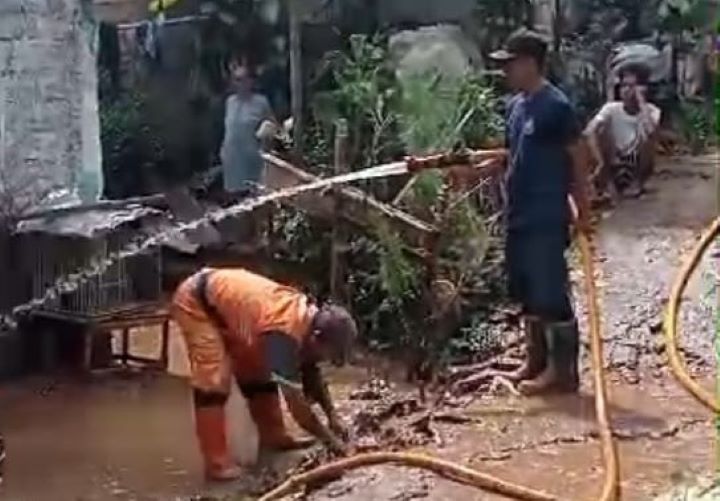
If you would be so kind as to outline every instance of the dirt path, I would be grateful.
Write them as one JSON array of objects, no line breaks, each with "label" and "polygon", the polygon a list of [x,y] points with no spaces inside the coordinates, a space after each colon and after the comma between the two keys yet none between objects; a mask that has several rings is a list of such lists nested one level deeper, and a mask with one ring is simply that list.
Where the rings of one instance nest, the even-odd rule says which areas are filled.
[{"label": "dirt path", "polygon": [[[598,243],[601,261],[607,366],[611,371],[612,418],[619,438],[625,500],[646,500],[666,491],[679,476],[707,473],[713,468],[714,441],[711,421],[706,411],[688,398],[667,373],[661,348],[660,314],[683,249],[715,213],[714,158],[666,161],[650,187],[652,191],[641,200],[626,202],[603,222]],[[174,377],[142,378],[112,378],[82,385],[30,381],[0,389],[0,424],[8,443],[7,481],[0,498],[16,501],[186,500],[209,491],[202,483],[192,426],[186,381]],[[594,499],[602,475],[587,360],[585,356],[583,396],[551,399],[494,398],[478,400],[464,411],[474,422],[463,425],[437,424],[444,446],[431,448],[430,452],[575,501]],[[309,496],[315,501],[408,500],[494,500],[493,496],[456,485],[421,472],[391,467],[378,467],[353,473]],[[684,341],[692,370],[710,386],[713,369],[713,315],[709,293],[715,269],[707,258],[702,275],[693,281],[683,313]],[[173,373],[184,374],[183,353],[179,344],[174,344]],[[257,483],[264,474],[262,467],[250,470],[247,483]]]}]

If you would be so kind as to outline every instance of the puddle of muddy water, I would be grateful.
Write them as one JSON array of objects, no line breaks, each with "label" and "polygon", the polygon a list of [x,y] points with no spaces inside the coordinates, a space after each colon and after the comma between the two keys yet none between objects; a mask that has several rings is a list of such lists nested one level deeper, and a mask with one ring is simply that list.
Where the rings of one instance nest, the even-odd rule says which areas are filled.
[{"label": "puddle of muddy water", "polygon": [[0,424],[6,436],[8,455],[3,499],[15,501],[137,499],[171,499],[175,496],[192,494],[197,488],[200,468],[196,453],[188,387],[182,379],[165,377],[140,380],[104,381],[86,385],[60,384],[39,389],[31,382],[6,392]]},{"label": "puddle of muddy water", "polygon": [[[155,375],[145,372],[99,376],[88,384],[66,381],[34,380],[10,385],[0,392],[0,427],[5,435],[8,454],[5,484],[0,491],[0,498],[12,501],[147,500],[185,499],[205,491],[195,439],[190,392],[187,382],[188,364],[183,340],[173,328],[170,339],[170,375]],[[257,436],[241,396],[235,392],[228,407],[229,422],[233,423],[229,435],[236,457],[246,463],[256,458]],[[137,329],[130,337],[131,352],[138,355],[156,357],[160,348],[160,337],[154,329]]]},{"label": "puddle of muddy water", "polygon": [[[0,489],[0,498],[12,501],[39,501],[152,500],[187,499],[198,494],[226,494],[242,487],[209,488],[203,483],[200,459],[196,448],[189,387],[186,380],[189,368],[184,342],[176,328],[172,326],[170,332],[169,355],[169,374],[159,375],[141,371],[102,374],[89,383],[42,378],[8,385],[0,390],[0,427],[7,441],[8,456],[5,485]],[[257,434],[240,394],[235,390],[227,408],[230,426],[229,439],[236,458],[244,464],[257,460]],[[153,358],[158,356],[160,349],[159,327],[136,329],[130,333],[129,346],[132,354]],[[330,379],[341,406],[355,383],[366,380],[369,373],[365,368],[352,367],[330,373]],[[120,344],[119,332],[113,344],[118,352]],[[297,427],[290,421],[291,430],[298,432]],[[255,476],[254,470],[249,470],[249,477]]]}]

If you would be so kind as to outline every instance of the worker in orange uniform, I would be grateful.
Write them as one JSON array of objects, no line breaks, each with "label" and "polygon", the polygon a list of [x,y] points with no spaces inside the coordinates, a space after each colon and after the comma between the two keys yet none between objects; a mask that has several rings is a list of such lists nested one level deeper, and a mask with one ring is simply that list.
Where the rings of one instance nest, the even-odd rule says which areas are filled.
[{"label": "worker in orange uniform", "polygon": [[[285,428],[279,397],[280,389],[293,417],[301,427],[339,454],[346,454],[345,429],[335,410],[317,363],[328,360],[339,366],[347,362],[357,331],[356,323],[344,308],[331,304],[315,305],[305,294],[243,269],[210,269],[206,268],[187,279],[178,288],[173,299],[172,316],[181,329],[187,345],[190,361],[197,436],[205,464],[206,477],[211,480],[234,480],[240,475],[240,469],[230,457],[226,435],[225,404],[228,398],[233,376],[248,402],[251,415],[258,428],[261,447],[284,450],[306,447],[310,443],[290,436]],[[320,420],[311,407],[313,401],[319,404],[327,417],[327,426]]]}]

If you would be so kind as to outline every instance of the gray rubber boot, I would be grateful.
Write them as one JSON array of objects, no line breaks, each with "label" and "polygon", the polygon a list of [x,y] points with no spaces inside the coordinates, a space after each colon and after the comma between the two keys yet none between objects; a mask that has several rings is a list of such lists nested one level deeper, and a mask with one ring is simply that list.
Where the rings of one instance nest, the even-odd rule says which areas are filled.
[{"label": "gray rubber boot", "polygon": [[548,352],[544,326],[540,318],[527,316],[523,320],[524,337],[526,348],[526,355],[523,364],[515,371],[507,375],[508,379],[514,382],[518,382],[535,378],[546,368],[547,362]]}]

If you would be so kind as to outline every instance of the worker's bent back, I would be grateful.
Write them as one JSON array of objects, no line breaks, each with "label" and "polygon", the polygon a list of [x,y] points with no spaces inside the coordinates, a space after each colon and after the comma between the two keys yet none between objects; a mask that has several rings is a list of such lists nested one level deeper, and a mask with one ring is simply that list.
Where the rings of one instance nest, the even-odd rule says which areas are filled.
[{"label": "worker's bent back", "polygon": [[260,339],[262,333],[279,331],[300,341],[309,333],[312,319],[311,308],[305,295],[295,289],[280,284],[244,269],[204,269],[184,281],[178,288],[173,299],[173,316],[182,330],[188,346],[194,388],[227,392],[232,372],[242,382],[254,382],[269,377],[262,354]]}]

